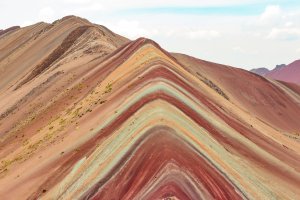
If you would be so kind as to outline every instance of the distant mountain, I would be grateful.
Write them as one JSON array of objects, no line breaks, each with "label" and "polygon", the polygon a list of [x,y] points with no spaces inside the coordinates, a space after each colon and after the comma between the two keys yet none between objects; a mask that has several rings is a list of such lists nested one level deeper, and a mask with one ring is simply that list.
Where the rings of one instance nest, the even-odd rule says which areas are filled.
[{"label": "distant mountain", "polygon": [[277,65],[276,66],[273,70],[269,70],[265,68],[259,68],[250,70],[250,71],[259,75],[277,80],[294,83],[299,84],[300,84],[300,60],[297,60],[287,65],[283,64]]},{"label": "distant mountain", "polygon": [[266,68],[258,68],[250,70],[252,72],[259,75],[263,76],[268,73],[270,72],[270,70]]},{"label": "distant mountain", "polygon": [[265,75],[267,77],[282,81],[296,83],[296,84],[300,84],[300,60],[297,60],[286,66],[276,68]]},{"label": "distant mountain", "polygon": [[276,71],[281,69],[287,66],[285,65],[287,64],[278,64],[280,65],[276,65],[276,67],[271,71]]}]

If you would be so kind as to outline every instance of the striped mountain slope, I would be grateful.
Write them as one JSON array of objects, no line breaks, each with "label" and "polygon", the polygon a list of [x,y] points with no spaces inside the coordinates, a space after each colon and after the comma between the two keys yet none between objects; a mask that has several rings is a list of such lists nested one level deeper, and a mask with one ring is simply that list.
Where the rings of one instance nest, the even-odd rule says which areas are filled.
[{"label": "striped mountain slope", "polygon": [[[300,195],[299,187],[300,183],[300,124],[298,119],[300,115],[300,89],[296,86],[266,79],[243,70],[204,61],[181,54],[168,53],[152,40],[141,38],[131,41],[110,31],[104,27],[93,24],[77,17],[71,16],[50,24],[38,24],[20,29],[0,39],[0,68],[3,72],[0,83],[0,199],[264,199],[297,199]],[[33,36],[41,31],[41,35]]]}]

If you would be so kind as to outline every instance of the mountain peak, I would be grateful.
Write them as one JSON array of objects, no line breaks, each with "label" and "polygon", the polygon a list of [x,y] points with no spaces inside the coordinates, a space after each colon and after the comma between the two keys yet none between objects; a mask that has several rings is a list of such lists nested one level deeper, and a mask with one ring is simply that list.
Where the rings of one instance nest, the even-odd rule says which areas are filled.
[{"label": "mountain peak", "polygon": [[267,72],[268,74],[270,70],[266,68],[254,68],[256,69],[251,69],[250,71],[256,74],[263,76],[267,74]]},{"label": "mountain peak", "polygon": [[278,66],[277,64],[273,70],[279,70],[287,66],[285,65],[287,64],[279,64]]},{"label": "mountain peak", "polygon": [[76,23],[81,23],[85,25],[91,25],[91,21],[90,23],[87,19],[83,18],[73,15],[69,15],[67,16],[66,16],[53,22],[52,24],[55,25],[63,22]]}]

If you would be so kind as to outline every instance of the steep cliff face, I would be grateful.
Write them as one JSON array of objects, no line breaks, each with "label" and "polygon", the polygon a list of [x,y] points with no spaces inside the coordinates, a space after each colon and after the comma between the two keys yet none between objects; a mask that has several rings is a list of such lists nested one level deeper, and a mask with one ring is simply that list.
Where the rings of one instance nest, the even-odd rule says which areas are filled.
[{"label": "steep cliff face", "polygon": [[300,172],[300,125],[297,119],[300,113],[300,90],[298,86],[276,81],[271,81],[246,71],[201,60],[181,54],[170,54],[153,41],[143,38],[131,41],[110,31],[106,28],[74,16],[69,16],[50,24],[41,23],[20,29],[10,34],[0,38],[0,68],[2,72],[0,82],[0,196],[6,199],[199,199],[294,199],[299,196]]}]

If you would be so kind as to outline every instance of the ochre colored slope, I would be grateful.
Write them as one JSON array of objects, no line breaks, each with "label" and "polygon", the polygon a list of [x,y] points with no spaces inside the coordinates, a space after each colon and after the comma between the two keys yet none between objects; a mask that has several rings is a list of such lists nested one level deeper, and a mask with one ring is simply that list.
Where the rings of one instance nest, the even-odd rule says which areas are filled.
[{"label": "ochre colored slope", "polygon": [[[105,28],[91,24],[74,16],[51,24],[66,34],[33,65],[21,66],[19,72],[6,72],[7,74],[20,73],[11,80],[2,81],[0,131],[1,135],[0,154],[0,197],[5,199],[182,199],[296,199],[300,194],[298,188],[300,184],[299,125],[294,117],[299,116],[300,110],[299,103],[300,99],[296,89],[278,82],[272,82],[244,71],[199,60],[179,54],[169,54],[153,41],[143,38],[130,42],[126,39],[111,32]],[[88,26],[87,30],[70,40],[68,36],[77,28]],[[89,39],[89,34],[98,34],[99,27],[106,35],[99,40]],[[94,43],[102,47],[88,48],[87,44]],[[63,44],[66,38],[74,44],[70,45]],[[61,51],[60,46],[68,46],[67,50]],[[46,51],[45,46],[40,46],[40,51]],[[64,55],[56,56],[57,51]]]},{"label": "ochre colored slope", "polygon": [[124,38],[90,23],[90,22],[74,16],[70,16],[57,21],[52,24],[41,23],[20,29],[9,35],[0,38],[1,43],[0,50],[0,62],[1,72],[0,76],[1,80],[0,85],[0,89],[8,89],[4,87],[13,87],[16,80],[25,82],[30,80],[31,74],[39,72],[38,68],[45,69],[51,65],[55,68],[61,64],[71,60],[69,59],[77,59],[97,53],[99,54],[93,56],[98,57],[107,55],[128,41],[128,40]]}]

